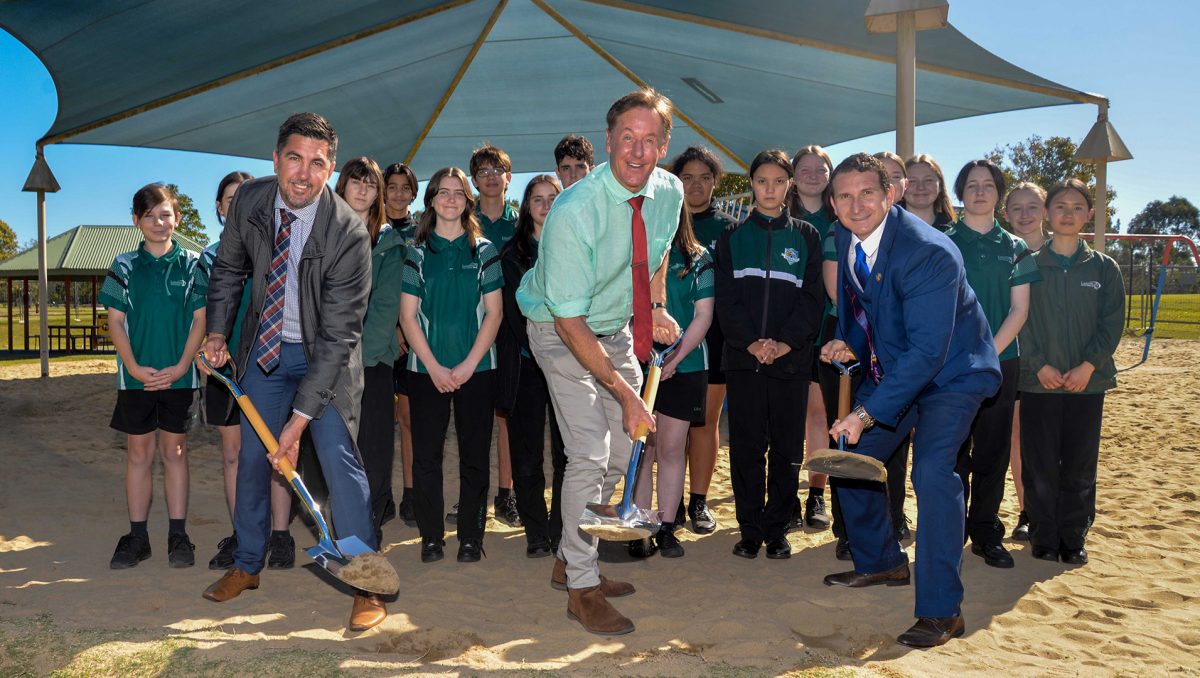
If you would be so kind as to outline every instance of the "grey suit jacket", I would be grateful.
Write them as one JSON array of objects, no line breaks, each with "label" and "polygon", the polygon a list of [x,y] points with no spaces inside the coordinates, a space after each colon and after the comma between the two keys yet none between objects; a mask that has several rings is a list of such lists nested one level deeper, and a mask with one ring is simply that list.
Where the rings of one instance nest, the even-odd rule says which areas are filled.
[{"label": "grey suit jacket", "polygon": [[[299,271],[300,322],[308,367],[291,407],[317,419],[331,402],[349,427],[352,438],[356,437],[363,384],[363,371],[360,342],[371,282],[370,236],[361,219],[326,185],[322,191],[311,234],[305,244]],[[244,183],[239,189],[230,208],[211,276],[207,304],[207,332],[229,336],[245,282],[252,282],[251,305],[244,318],[239,346],[230,348],[241,375],[247,368],[258,334],[274,242],[274,203],[278,187],[277,179],[273,175]]]}]

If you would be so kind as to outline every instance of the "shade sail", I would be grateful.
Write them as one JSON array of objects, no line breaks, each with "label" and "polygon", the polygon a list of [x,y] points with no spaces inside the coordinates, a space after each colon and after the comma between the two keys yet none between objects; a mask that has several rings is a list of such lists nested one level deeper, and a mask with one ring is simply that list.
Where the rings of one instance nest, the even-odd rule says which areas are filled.
[{"label": "shade sail", "polygon": [[[863,17],[869,0],[764,0],[734,3],[723,0],[656,0],[638,3],[609,0],[369,0],[268,2],[129,0],[88,3],[11,0],[0,4],[0,25],[26,44],[46,65],[58,89],[59,111],[43,142],[137,146],[269,158],[278,124],[292,112],[310,109],[326,116],[340,133],[340,159],[369,154],[384,164],[407,159],[422,178],[445,165],[465,165],[471,150],[487,140],[508,150],[517,172],[549,168],[554,144],[566,133],[582,133],[603,149],[604,113],[614,99],[644,82],[671,96],[679,111],[671,150],[705,143],[736,168],[764,148],[838,143],[895,128],[895,36],[867,34]],[[1031,74],[997,57],[951,27],[919,33],[916,123],[922,124],[1009,110],[1103,100]]]}]

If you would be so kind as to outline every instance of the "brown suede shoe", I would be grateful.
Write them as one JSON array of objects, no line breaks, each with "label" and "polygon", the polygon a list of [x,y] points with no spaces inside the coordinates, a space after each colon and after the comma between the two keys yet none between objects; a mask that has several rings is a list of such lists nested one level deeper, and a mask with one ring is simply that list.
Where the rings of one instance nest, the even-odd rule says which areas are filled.
[{"label": "brown suede shoe", "polygon": [[362,632],[374,627],[381,623],[388,616],[383,598],[379,595],[359,591],[355,595],[348,627],[351,632]]},{"label": "brown suede shoe", "polygon": [[593,634],[611,636],[627,634],[635,629],[633,622],[619,613],[608,601],[598,586],[581,589],[568,588],[568,601],[567,616],[580,622],[585,629]]},{"label": "brown suede shoe", "polygon": [[235,567],[228,570],[219,580],[208,587],[203,594],[204,598],[217,602],[225,602],[239,595],[242,591],[258,589],[259,583],[259,575],[252,575]]},{"label": "brown suede shoe", "polygon": [[889,570],[871,574],[864,574],[853,570],[845,572],[827,575],[823,580],[826,586],[842,586],[854,588],[866,587],[876,585],[901,586],[910,584],[910,572],[907,562]]},{"label": "brown suede shoe", "polygon": [[[600,589],[606,598],[624,597],[636,593],[636,588],[630,583],[611,580],[600,574]],[[566,562],[558,558],[554,558],[554,565],[551,580],[551,585],[555,590],[568,591],[568,581],[566,573]]]}]

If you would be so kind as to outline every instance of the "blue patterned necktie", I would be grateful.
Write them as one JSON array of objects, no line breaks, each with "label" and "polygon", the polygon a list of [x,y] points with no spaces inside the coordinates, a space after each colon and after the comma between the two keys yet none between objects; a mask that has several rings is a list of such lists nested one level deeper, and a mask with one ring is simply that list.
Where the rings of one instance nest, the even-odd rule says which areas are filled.
[{"label": "blue patterned necktie", "polygon": [[266,295],[260,325],[258,365],[268,374],[278,365],[282,340],[282,333],[289,254],[290,228],[294,215],[281,207],[280,211],[280,227],[276,237],[272,262],[267,281]]},{"label": "blue patterned necktie", "polygon": [[[875,351],[873,336],[868,318],[859,296],[860,293],[848,284],[843,284],[844,292],[849,300],[854,322],[849,325],[849,335],[846,339],[861,363],[868,366],[866,373],[871,380],[877,384],[882,380],[883,372]],[[870,274],[862,244],[858,243],[855,248],[854,274],[862,290],[865,290]]]},{"label": "blue patterned necktie", "polygon": [[854,272],[861,289],[865,290],[870,273],[865,253],[861,242],[855,245],[856,257],[854,267]]}]

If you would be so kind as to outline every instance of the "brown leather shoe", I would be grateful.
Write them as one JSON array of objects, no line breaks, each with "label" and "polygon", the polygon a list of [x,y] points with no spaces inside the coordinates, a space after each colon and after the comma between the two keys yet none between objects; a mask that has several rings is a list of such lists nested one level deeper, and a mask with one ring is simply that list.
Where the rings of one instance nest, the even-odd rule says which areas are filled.
[{"label": "brown leather shoe", "polygon": [[842,586],[854,588],[866,587],[875,585],[898,586],[908,585],[910,581],[910,573],[907,561],[896,567],[886,571],[870,574],[864,574],[854,570],[824,576],[824,583],[828,586]]},{"label": "brown leather shoe", "polygon": [[627,634],[635,629],[633,622],[619,613],[608,601],[602,592],[600,585],[581,589],[568,588],[568,598],[567,617],[579,621],[586,630],[594,634],[611,636]]},{"label": "brown leather shoe", "polygon": [[[606,598],[624,597],[636,593],[636,588],[630,583],[611,580],[600,574],[600,589]],[[568,581],[566,573],[566,562],[556,557],[554,563],[551,580],[551,586],[557,590],[568,591]]]},{"label": "brown leather shoe", "polygon": [[242,591],[258,589],[259,583],[259,574],[252,575],[236,567],[228,570],[219,580],[208,587],[203,594],[204,598],[217,602],[225,602],[239,595]]},{"label": "brown leather shoe", "polygon": [[351,632],[362,632],[374,627],[381,623],[388,616],[383,599],[380,595],[360,591],[355,594],[348,627]]},{"label": "brown leather shoe", "polygon": [[951,617],[939,618],[920,618],[912,627],[897,638],[897,643],[916,648],[930,648],[946,644],[950,639],[962,636],[965,631],[965,624],[961,615]]}]

